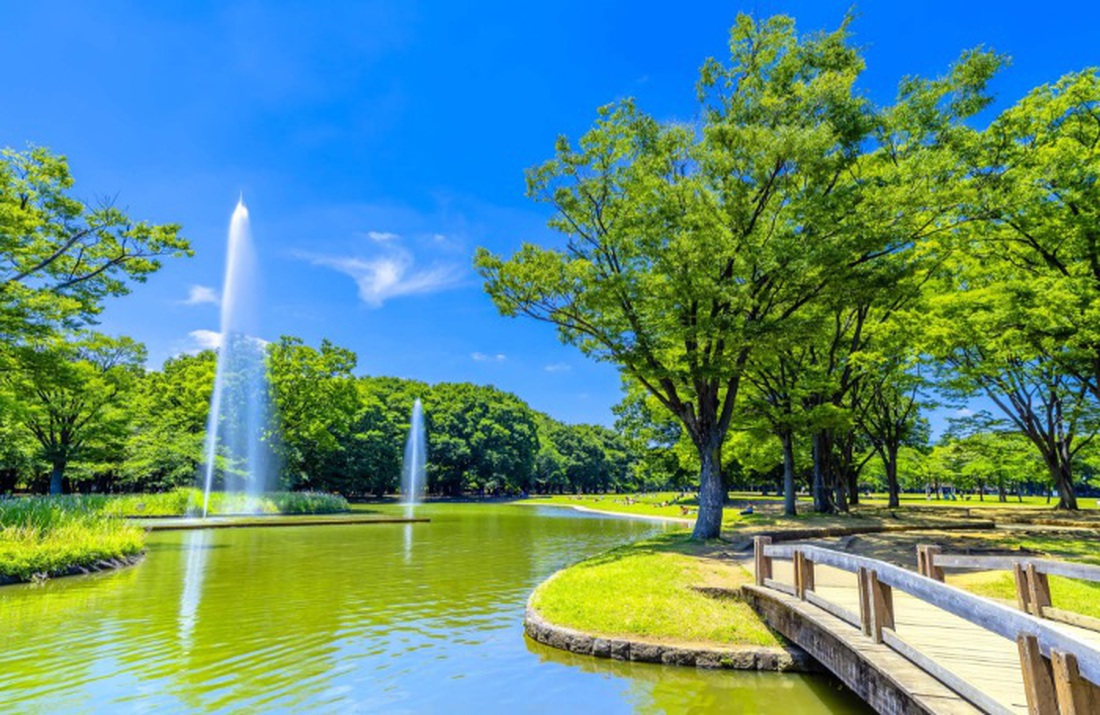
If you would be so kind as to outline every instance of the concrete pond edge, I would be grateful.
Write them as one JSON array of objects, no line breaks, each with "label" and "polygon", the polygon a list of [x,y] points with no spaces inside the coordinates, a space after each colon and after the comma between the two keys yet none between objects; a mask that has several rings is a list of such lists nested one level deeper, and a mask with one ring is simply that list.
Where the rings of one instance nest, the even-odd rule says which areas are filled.
[{"label": "concrete pond edge", "polygon": [[547,621],[528,601],[524,621],[525,634],[536,642],[579,655],[616,660],[713,669],[725,669],[803,673],[824,672],[820,665],[803,650],[793,645],[776,647],[762,646],[715,647],[699,645],[679,645],[655,642],[635,638],[609,637],[560,626]]}]

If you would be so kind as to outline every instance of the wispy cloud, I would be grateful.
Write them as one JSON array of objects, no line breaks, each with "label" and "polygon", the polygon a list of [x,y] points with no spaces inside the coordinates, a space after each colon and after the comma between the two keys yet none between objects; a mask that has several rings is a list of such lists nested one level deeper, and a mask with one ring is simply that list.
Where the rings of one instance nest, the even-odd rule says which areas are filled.
[{"label": "wispy cloud", "polygon": [[440,264],[417,270],[414,257],[407,251],[398,247],[391,247],[383,254],[372,258],[327,256],[304,254],[297,255],[317,266],[330,268],[349,276],[357,283],[359,297],[370,307],[381,307],[385,301],[395,297],[438,292],[460,286],[464,270],[456,264]]},{"label": "wispy cloud", "polygon": [[367,231],[367,237],[374,241],[383,243],[395,240],[401,237],[398,234],[390,232],[372,231]]},{"label": "wispy cloud", "polygon": [[550,372],[563,372],[571,370],[571,366],[569,364],[560,362],[547,365],[544,368],[545,371]]},{"label": "wispy cloud", "polygon": [[505,354],[497,353],[499,354],[488,354],[479,352],[475,352],[470,355],[472,360],[480,362],[501,362],[507,359]]},{"label": "wispy cloud", "polygon": [[184,305],[219,304],[219,298],[217,293],[214,288],[202,285],[190,285],[187,298],[179,302]]},{"label": "wispy cloud", "polygon": [[190,331],[187,335],[194,346],[189,352],[197,352],[205,350],[212,350],[220,347],[222,340],[222,334],[217,331],[202,329]]},{"label": "wispy cloud", "polygon": [[974,410],[964,407],[955,410],[952,414],[953,417],[960,418],[966,418],[974,416],[976,414]]}]

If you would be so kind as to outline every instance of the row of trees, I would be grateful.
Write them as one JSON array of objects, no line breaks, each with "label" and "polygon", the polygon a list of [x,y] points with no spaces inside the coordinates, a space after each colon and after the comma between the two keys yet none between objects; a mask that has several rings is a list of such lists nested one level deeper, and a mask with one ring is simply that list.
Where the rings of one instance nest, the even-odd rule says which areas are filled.
[{"label": "row of trees", "polygon": [[[603,491],[633,486],[630,451],[614,431],[596,425],[566,425],[533,410],[516,396],[491,387],[460,383],[429,384],[394,378],[353,376],[356,354],[324,341],[318,349],[286,336],[266,348],[273,418],[264,438],[275,454],[283,488],[335,491],[349,496],[380,495],[396,492],[400,482],[402,451],[414,399],[421,398],[425,408],[430,456],[428,489],[438,494]],[[211,351],[171,358],[160,371],[144,371],[144,349],[132,341],[85,333],[46,349],[39,345],[15,349],[0,384],[7,409],[0,427],[6,438],[0,460],[0,493],[17,487],[111,491],[155,491],[193,485],[204,458],[204,443],[215,372],[215,354]],[[220,457],[217,477],[222,481],[229,466]]]},{"label": "row of trees", "polygon": [[568,239],[562,250],[526,245],[508,260],[481,249],[476,260],[489,292],[504,315],[524,315],[556,325],[562,339],[592,357],[619,365],[628,385],[623,413],[634,418],[639,438],[657,447],[689,442],[701,494],[695,538],[717,537],[728,484],[773,445],[780,449],[788,513],[805,463],[816,511],[843,510],[858,499],[867,460],[878,461],[893,505],[897,505],[905,450],[928,439],[920,411],[936,395],[951,404],[982,396],[997,408],[1001,422],[986,424],[982,434],[1012,433],[1026,442],[1058,493],[1060,508],[1077,509],[1075,469],[1097,429],[1100,371],[1100,74],[1090,68],[1033,91],[982,129],[972,127],[974,116],[991,103],[986,84],[1007,61],[982,49],[965,52],[942,78],[904,78],[894,104],[878,106],[856,88],[865,61],[850,40],[847,19],[837,31],[800,36],[788,16],[757,21],[742,15],[732,29],[729,62],[707,61],[700,72],[697,120],[662,123],[627,100],[601,109],[594,127],[575,144],[559,138],[554,159],[528,172],[529,194],[553,207],[551,225]]}]

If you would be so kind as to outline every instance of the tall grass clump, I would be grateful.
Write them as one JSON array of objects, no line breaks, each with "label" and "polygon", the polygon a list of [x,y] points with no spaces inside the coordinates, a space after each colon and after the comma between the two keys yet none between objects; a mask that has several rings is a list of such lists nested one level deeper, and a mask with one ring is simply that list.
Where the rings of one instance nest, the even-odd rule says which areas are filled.
[{"label": "tall grass clump", "polygon": [[[64,510],[94,513],[117,517],[168,517],[201,515],[203,508],[203,492],[196,488],[178,488],[168,492],[101,495],[73,495],[50,497],[31,497],[22,501],[49,503]],[[316,492],[271,492],[259,497],[250,497],[241,493],[211,492],[208,508],[209,515],[256,514],[303,514],[336,513],[348,511],[348,503],[342,496]]]},{"label": "tall grass clump", "polygon": [[0,580],[26,580],[65,573],[74,568],[90,567],[102,561],[134,556],[144,549],[145,531],[103,511],[103,497],[60,497],[0,499]]},{"label": "tall grass clump", "polygon": [[286,514],[308,514],[339,513],[348,511],[349,507],[348,503],[343,496],[319,492],[279,492],[270,494],[269,498],[279,513]]}]

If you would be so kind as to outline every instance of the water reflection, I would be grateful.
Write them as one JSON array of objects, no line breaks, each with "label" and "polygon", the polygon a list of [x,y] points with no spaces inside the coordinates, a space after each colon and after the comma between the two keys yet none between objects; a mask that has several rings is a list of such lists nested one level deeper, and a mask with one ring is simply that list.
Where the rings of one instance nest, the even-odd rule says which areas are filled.
[{"label": "water reflection", "polygon": [[[413,523],[404,524],[403,533],[404,531],[404,546],[403,550],[404,562],[407,565],[411,563],[413,548]],[[411,518],[411,512],[412,508],[410,505],[407,509],[407,516]]]},{"label": "water reflection", "polygon": [[202,594],[202,587],[205,574],[207,555],[207,544],[211,531],[204,529],[199,529],[186,532],[183,541],[183,557],[185,562],[183,580],[183,587],[179,604],[178,626],[180,647],[183,652],[190,653],[192,644],[192,635]]},{"label": "water reflection", "polygon": [[871,713],[870,709],[849,693],[839,681],[824,677],[794,677],[779,673],[667,667],[651,664],[591,658],[563,651],[526,639],[528,650],[538,657],[544,668],[565,667],[587,675],[589,680],[618,682],[623,701],[636,713],[714,712],[733,713],[782,713],[786,715],[805,715],[820,713]]}]

